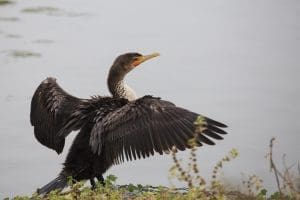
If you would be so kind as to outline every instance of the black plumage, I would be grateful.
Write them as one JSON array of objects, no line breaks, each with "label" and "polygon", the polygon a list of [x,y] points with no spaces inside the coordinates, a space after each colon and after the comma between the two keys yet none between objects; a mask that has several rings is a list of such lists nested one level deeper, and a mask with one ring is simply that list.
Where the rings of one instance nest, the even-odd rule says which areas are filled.
[{"label": "black plumage", "polygon": [[[37,191],[41,193],[47,193],[54,189],[63,189],[67,184],[67,177],[71,176],[75,180],[90,179],[92,186],[95,186],[94,177],[103,182],[103,173],[113,165],[128,161],[152,156],[156,152],[160,154],[171,150],[174,145],[179,151],[190,147],[188,141],[194,137],[195,129],[194,123],[199,114],[190,111],[176,106],[172,103],[152,96],[146,96],[136,99],[133,91],[125,83],[123,79],[127,73],[144,61],[157,56],[156,54],[146,56],[136,53],[127,53],[118,57],[111,68],[108,79],[108,85],[113,97],[94,96],[89,99],[81,99],[73,96],[64,91],[56,82],[55,78],[46,78],[39,86],[32,97],[30,119],[34,129],[35,136],[40,143],[54,150],[59,154],[64,148],[65,139],[71,131],[80,130],[75,138],[65,161],[63,169],[57,178]],[[223,139],[220,135],[227,133],[220,128],[225,128],[226,125],[203,116],[205,126],[202,132],[197,135],[197,145],[207,144],[212,145],[215,143],[210,139]]]}]

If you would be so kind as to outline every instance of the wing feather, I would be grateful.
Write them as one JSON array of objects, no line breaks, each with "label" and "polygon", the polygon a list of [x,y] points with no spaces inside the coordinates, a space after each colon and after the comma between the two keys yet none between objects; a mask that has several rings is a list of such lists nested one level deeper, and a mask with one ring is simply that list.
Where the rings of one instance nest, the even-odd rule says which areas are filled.
[{"label": "wing feather", "polygon": [[[47,78],[39,85],[34,94],[32,98],[31,104],[31,108],[30,119],[32,126],[34,126],[34,134],[37,140],[42,144],[56,151],[58,154],[62,152],[64,145],[65,141],[64,137],[59,136],[58,133],[67,121],[71,114],[75,108],[82,100],[70,95],[61,88],[56,82],[55,78]],[[65,136],[69,133],[64,133]]]},{"label": "wing feather", "polygon": [[[99,154],[103,153],[110,160],[111,164],[117,164],[126,160],[133,160],[148,157],[152,155],[156,152],[160,154],[171,150],[174,145],[179,151],[190,147],[188,141],[194,137],[195,131],[194,123],[199,115],[198,114],[176,106],[173,103],[149,96],[145,96],[135,101],[130,102],[120,108],[113,111],[107,115],[101,120],[97,122],[92,131],[90,141],[91,149]],[[226,132],[220,128],[225,128],[226,125],[211,119],[202,116],[205,121],[205,126],[202,132],[197,135],[197,141],[199,145],[206,144],[212,145],[215,143],[209,138],[218,139],[223,139],[219,134],[226,134]]]}]

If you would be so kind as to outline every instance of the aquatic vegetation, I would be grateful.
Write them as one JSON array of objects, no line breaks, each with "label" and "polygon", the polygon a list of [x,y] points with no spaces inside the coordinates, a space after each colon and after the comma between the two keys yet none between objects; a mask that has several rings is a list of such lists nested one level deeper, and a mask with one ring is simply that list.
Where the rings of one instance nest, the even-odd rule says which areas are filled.
[{"label": "aquatic vegetation", "polygon": [[74,12],[66,11],[56,7],[40,6],[36,7],[31,7],[20,10],[25,13],[36,14],[43,14],[51,16],[65,16],[74,17],[86,15],[85,13]]},{"label": "aquatic vegetation", "polygon": [[13,22],[15,22],[21,20],[17,17],[0,17],[0,21]]},{"label": "aquatic vegetation", "polygon": [[41,54],[39,53],[34,52],[25,50],[13,50],[9,53],[10,55],[11,56],[16,58],[20,58],[35,57],[41,57]]},{"label": "aquatic vegetation", "polygon": [[6,37],[9,38],[13,38],[18,39],[16,38],[20,38],[23,36],[16,34],[6,34]]},{"label": "aquatic vegetation", "polygon": [[52,15],[54,14],[55,15],[61,12],[62,11],[58,8],[52,7],[41,6],[39,7],[32,7],[23,9],[22,12],[27,13],[40,13]]},{"label": "aquatic vegetation", "polygon": [[38,40],[34,40],[33,43],[38,43],[49,44],[55,42],[53,40],[45,39],[36,39]]},{"label": "aquatic vegetation", "polygon": [[11,4],[14,2],[10,0],[0,0],[0,6]]}]

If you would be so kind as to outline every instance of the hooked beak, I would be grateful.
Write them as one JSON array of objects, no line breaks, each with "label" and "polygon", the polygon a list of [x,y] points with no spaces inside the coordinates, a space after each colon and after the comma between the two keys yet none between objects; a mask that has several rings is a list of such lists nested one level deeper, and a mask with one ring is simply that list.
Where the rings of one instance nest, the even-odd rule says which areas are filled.
[{"label": "hooked beak", "polygon": [[152,58],[156,57],[160,55],[159,53],[151,53],[153,54],[145,55],[141,56],[136,59],[132,64],[132,66],[136,67],[137,66],[142,63]]}]

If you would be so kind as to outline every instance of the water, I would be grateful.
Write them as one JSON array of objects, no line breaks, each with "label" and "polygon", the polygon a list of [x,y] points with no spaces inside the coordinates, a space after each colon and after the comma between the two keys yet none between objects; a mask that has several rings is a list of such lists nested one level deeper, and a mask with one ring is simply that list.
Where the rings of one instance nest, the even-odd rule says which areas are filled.
[{"label": "water", "polygon": [[[229,150],[234,147],[239,149],[241,156],[224,168],[226,180],[240,185],[242,174],[257,174],[265,180],[264,186],[269,189],[275,189],[274,177],[269,173],[268,162],[264,157],[268,150],[268,144],[271,137],[277,137],[275,146],[276,160],[280,164],[282,154],[286,153],[288,162],[292,164],[299,161],[300,72],[299,64],[300,40],[300,25],[299,21],[300,5],[298,0],[284,1],[277,0],[257,1],[157,1],[143,2],[135,0],[102,2],[94,0],[90,1],[69,0],[57,1],[50,0],[38,1],[29,0],[0,5],[0,133],[0,198],[21,194],[30,194],[37,188],[52,180],[58,173],[74,134],[69,137],[67,147],[62,155],[57,156],[55,152],[44,147],[35,140],[29,120],[29,113],[31,96],[40,82],[47,76],[55,76],[62,87],[78,97],[86,97],[96,94],[109,94],[106,85],[106,77],[109,67],[116,56],[124,52],[135,51],[143,53],[160,52],[162,56],[143,64],[127,77],[128,82],[140,95],[151,94],[162,97],[181,106],[219,120],[229,125],[227,136],[214,147],[203,147],[197,152],[202,174],[208,177],[215,163]],[[158,185],[169,185],[167,171],[171,164],[171,156],[158,156],[145,160],[133,162],[114,167],[107,173],[118,175],[118,184],[135,183]],[[181,157],[186,157],[187,153],[181,153]]]}]

